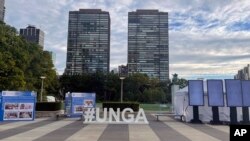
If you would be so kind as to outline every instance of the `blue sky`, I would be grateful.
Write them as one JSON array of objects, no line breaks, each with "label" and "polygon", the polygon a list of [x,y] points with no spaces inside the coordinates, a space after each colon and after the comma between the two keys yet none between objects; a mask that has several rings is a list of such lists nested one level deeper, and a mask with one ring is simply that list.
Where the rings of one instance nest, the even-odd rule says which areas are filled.
[{"label": "blue sky", "polygon": [[56,52],[56,68],[58,73],[62,74],[65,68],[67,43],[68,12],[86,8],[95,8],[110,12],[111,20],[111,61],[110,68],[115,68],[119,65],[127,63],[127,26],[128,12],[138,9],[159,9],[160,11],[169,12],[169,37],[170,59],[170,74],[177,73],[181,77],[193,79],[198,77],[211,78],[230,78],[240,69],[250,63],[250,2],[246,0],[224,0],[220,1],[216,0],[129,0],[6,0],[5,4],[6,8],[6,12],[5,21],[18,29],[24,28],[29,24],[34,25],[45,32],[45,50]]}]

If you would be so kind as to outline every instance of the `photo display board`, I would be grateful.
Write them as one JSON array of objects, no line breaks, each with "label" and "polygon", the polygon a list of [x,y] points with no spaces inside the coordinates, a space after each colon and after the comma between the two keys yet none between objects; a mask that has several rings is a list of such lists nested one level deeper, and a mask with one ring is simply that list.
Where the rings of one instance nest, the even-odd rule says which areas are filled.
[{"label": "photo display board", "polygon": [[204,104],[204,97],[203,84],[203,80],[189,80],[188,83],[188,89],[189,101],[189,105],[192,106],[203,106]]},{"label": "photo display board", "polygon": [[96,104],[96,94],[94,93],[78,93],[72,92],[74,93],[67,93],[65,97],[65,110],[68,115],[73,116],[78,116],[82,115],[84,110],[86,110],[86,108],[95,108]]},{"label": "photo display board", "polygon": [[2,106],[2,92],[0,92],[0,121],[2,121],[3,114],[2,111],[3,113]]},{"label": "photo display board", "polygon": [[69,115],[73,112],[71,111],[72,107],[71,109],[72,104],[71,99],[72,101],[71,94],[70,93],[66,93],[65,98],[65,111],[66,115],[71,116]]},{"label": "photo display board", "polygon": [[26,91],[3,91],[1,94],[1,107],[0,120],[4,121],[19,120],[34,120],[35,114],[36,92]]},{"label": "photo display board", "polygon": [[240,80],[228,79],[226,80],[225,81],[226,89],[227,105],[229,107],[241,107],[242,105],[242,93],[241,82]]},{"label": "photo display board", "polygon": [[250,107],[250,81],[248,80],[243,80],[241,84],[242,84],[242,91],[243,101],[243,105],[242,106]]},{"label": "photo display board", "polygon": [[224,100],[223,85],[223,81],[221,80],[207,80],[207,88],[208,98],[208,102],[209,106],[220,106],[220,107],[224,106]]}]

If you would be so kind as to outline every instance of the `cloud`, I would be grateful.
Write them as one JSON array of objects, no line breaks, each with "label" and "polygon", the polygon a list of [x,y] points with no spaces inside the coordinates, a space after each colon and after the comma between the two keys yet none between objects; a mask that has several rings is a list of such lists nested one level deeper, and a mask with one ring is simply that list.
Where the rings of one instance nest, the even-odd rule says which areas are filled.
[{"label": "cloud", "polygon": [[[220,75],[228,74],[232,77],[237,71],[239,69],[246,65],[250,61],[249,50],[250,43],[249,38],[250,38],[249,25],[249,14],[244,14],[250,12],[249,5],[242,1],[231,1],[228,3],[224,3],[224,5],[218,4],[215,6],[214,2],[206,3],[207,6],[198,5],[199,9],[194,7],[181,12],[177,10],[172,10],[172,15],[170,14],[169,34],[170,42],[170,72],[176,72],[186,77],[191,76],[195,76],[195,74],[222,74]],[[243,9],[243,11],[239,11],[239,9]],[[208,75],[204,75],[204,77],[208,77]],[[239,6],[244,5],[242,8]]]},{"label": "cloud", "polygon": [[160,11],[169,12],[169,38],[170,60],[170,74],[176,73],[186,78],[194,78],[200,74],[204,74],[204,77],[209,77],[208,74],[217,74],[215,76],[220,76],[230,77],[246,64],[250,62],[250,58],[249,54],[250,50],[250,2],[242,0],[229,0],[225,1],[211,0],[203,0],[201,1],[193,0],[138,0],[61,0],[6,0],[6,22],[14,26],[19,29],[27,26],[27,24],[33,24],[45,31],[45,49],[55,52],[57,57],[56,67],[59,74],[63,73],[65,67],[67,43],[68,13],[69,11],[87,8],[95,8],[110,12],[111,22],[111,68],[115,68],[119,65],[127,63],[127,26],[128,13],[137,9],[159,9]]}]

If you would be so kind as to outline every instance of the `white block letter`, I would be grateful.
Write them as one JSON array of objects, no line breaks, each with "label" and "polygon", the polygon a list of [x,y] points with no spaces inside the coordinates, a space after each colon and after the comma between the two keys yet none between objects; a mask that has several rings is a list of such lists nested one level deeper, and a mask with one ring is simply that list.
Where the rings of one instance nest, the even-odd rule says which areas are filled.
[{"label": "white block letter", "polygon": [[107,108],[104,108],[103,114],[103,118],[101,120],[100,115],[99,108],[96,108],[96,118],[97,122],[105,122],[107,119]]},{"label": "white block letter", "polygon": [[[144,123],[148,124],[148,121],[146,117],[143,109],[141,108],[140,108],[136,117],[135,123],[136,122],[140,121],[138,120],[143,120],[144,122]],[[141,116],[140,117],[140,115],[141,115]]]},{"label": "white block letter", "polygon": [[[134,116],[133,112],[135,112],[130,108],[125,108],[122,112],[122,120],[125,122],[130,123],[128,122],[133,122],[134,120]],[[130,114],[128,114],[128,120],[126,117],[125,118],[126,112],[130,112]]]}]

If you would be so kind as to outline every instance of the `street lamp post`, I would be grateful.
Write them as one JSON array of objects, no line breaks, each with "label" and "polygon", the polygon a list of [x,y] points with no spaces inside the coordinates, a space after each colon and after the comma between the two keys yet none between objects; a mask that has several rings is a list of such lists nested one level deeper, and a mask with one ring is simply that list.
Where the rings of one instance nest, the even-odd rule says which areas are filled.
[{"label": "street lamp post", "polygon": [[121,102],[123,102],[123,80],[126,78],[124,77],[120,77],[121,81]]},{"label": "street lamp post", "polygon": [[39,77],[42,79],[41,89],[40,98],[40,102],[42,102],[42,98],[43,88],[43,82],[46,77],[44,76]]}]

